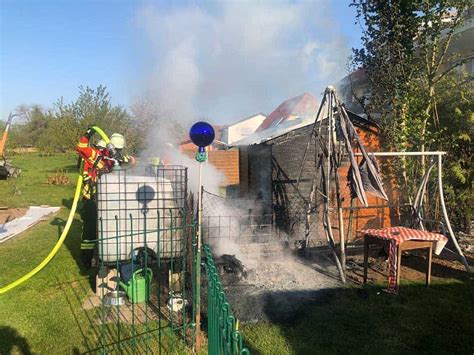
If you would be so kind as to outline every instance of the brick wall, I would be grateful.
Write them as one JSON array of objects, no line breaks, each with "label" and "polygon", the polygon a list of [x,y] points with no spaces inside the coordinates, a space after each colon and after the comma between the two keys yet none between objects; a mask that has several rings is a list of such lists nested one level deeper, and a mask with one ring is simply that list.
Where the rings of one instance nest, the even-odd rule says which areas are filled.
[{"label": "brick wall", "polygon": [[[208,162],[225,175],[226,181],[222,187],[232,186],[235,185],[239,185],[240,181],[239,150],[215,150],[215,148],[211,147],[211,150],[208,150]],[[197,147],[191,142],[187,142],[180,145],[180,151],[184,154],[193,159],[197,151]]]},{"label": "brick wall", "polygon": [[239,166],[239,150],[216,150],[208,152],[208,157],[209,163],[213,165],[214,167],[225,175],[226,179],[226,186],[238,185],[240,181]]}]

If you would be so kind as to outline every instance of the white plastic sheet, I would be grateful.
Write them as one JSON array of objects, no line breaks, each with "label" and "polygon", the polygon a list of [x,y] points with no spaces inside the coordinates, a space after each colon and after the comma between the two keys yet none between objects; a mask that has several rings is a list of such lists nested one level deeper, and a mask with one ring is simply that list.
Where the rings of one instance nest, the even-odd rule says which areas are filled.
[{"label": "white plastic sheet", "polygon": [[26,230],[40,221],[46,216],[50,214],[55,213],[61,208],[57,207],[47,207],[31,206],[25,215],[19,218],[13,220],[4,224],[0,224],[0,244]]}]

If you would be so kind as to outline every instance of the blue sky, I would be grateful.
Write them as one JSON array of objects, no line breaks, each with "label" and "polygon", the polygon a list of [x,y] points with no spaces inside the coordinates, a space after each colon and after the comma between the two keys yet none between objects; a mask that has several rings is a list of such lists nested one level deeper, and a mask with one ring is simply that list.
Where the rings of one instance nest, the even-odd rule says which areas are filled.
[{"label": "blue sky", "polygon": [[[174,57],[167,57],[167,52],[179,51],[192,52],[191,59],[175,70],[181,75],[189,65],[201,83],[204,76],[223,74],[206,68],[206,57],[200,54],[210,47],[199,48],[199,44],[183,49],[174,43],[181,40],[187,41],[187,31],[192,32],[202,31],[202,37],[197,40],[206,42],[210,30],[204,25],[208,19],[232,32],[236,22],[227,15],[242,3],[222,3],[206,2],[200,3],[176,2],[171,6],[164,2],[145,2],[113,0],[91,1],[44,0],[40,1],[14,0],[1,0],[0,73],[0,110],[3,119],[20,104],[39,104],[49,108],[62,95],[67,102],[77,97],[78,85],[95,87],[102,84],[108,87],[114,102],[127,106],[136,98],[147,93],[151,95],[163,89],[150,84],[147,80],[162,82],[182,81],[182,77],[171,75],[166,66]],[[348,6],[349,1],[329,1],[319,0],[313,3],[303,2],[304,6],[313,9],[318,8],[319,1],[325,4],[321,13],[315,15],[320,24],[301,27],[291,18],[280,20],[286,12],[286,6],[293,9],[298,2],[278,3],[274,21],[267,26],[292,24],[294,31],[288,31],[288,36],[276,50],[291,48],[290,42],[300,43],[296,38],[307,36],[308,49],[315,40],[325,42],[324,34],[318,37],[315,29],[321,30],[323,26],[332,27],[331,34],[342,35],[345,47],[358,46],[361,31],[354,23],[355,10]],[[271,82],[265,87],[265,80],[254,89],[262,93],[269,93],[262,101],[262,107],[247,98],[246,90],[241,90],[234,95],[229,93],[220,103],[219,97],[202,97],[195,92],[214,87],[212,79],[204,85],[194,87],[196,91],[188,92],[182,87],[170,85],[176,90],[164,93],[169,97],[177,92],[184,100],[193,101],[192,115],[215,115],[243,117],[250,113],[268,110],[294,92],[277,90],[272,95]],[[247,76],[253,76],[250,68],[237,63],[232,67],[223,67],[222,71],[243,70]],[[181,32],[159,27],[167,19],[176,20]],[[246,102],[240,113],[237,104],[232,109],[232,115],[221,108],[239,100]],[[310,82],[295,86],[293,90],[316,91]],[[188,12],[191,24],[180,25],[179,19],[188,18]],[[245,11],[253,12],[251,3],[244,3]],[[276,32],[272,41],[279,40],[284,31]],[[157,32],[169,33],[156,42],[154,36],[160,37]],[[219,56],[214,60],[229,61],[226,57]],[[246,61],[245,54],[236,60]],[[245,22],[245,15],[237,20]],[[282,69],[288,61],[281,61]],[[215,111],[207,108],[215,105]],[[280,80],[272,85],[279,85]]]}]

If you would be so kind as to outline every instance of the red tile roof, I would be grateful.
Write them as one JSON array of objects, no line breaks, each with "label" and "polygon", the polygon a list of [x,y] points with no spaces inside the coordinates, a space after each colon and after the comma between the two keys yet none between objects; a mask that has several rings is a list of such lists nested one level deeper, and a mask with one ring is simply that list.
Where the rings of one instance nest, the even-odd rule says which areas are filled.
[{"label": "red tile roof", "polygon": [[285,101],[276,108],[261,124],[256,131],[260,132],[268,128],[277,126],[282,123],[298,117],[304,118],[311,115],[315,115],[318,108],[318,101],[311,93],[305,93],[303,94]]}]

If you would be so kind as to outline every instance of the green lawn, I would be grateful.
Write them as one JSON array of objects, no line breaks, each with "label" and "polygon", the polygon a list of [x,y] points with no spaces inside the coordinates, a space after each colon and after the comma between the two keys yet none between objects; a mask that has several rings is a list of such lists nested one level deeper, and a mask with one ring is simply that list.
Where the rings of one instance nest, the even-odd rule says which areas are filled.
[{"label": "green lawn", "polygon": [[[451,353],[472,354],[474,350],[474,287],[472,281],[464,280],[444,279],[427,288],[420,283],[404,282],[399,297],[380,293],[380,285],[361,290],[356,287],[334,290],[326,294],[316,303],[307,307],[291,321],[255,324],[241,327],[245,341],[253,354],[380,353]],[[97,325],[97,309],[85,311],[81,308],[81,303],[90,289],[90,275],[78,262],[81,221],[77,216],[65,244],[51,263],[31,280],[8,293],[0,296],[0,354],[18,353],[59,354],[80,353],[95,350],[100,344],[100,329]],[[14,157],[14,163],[23,169],[23,176],[17,180],[0,181],[0,205],[12,207],[45,204],[62,206],[61,211],[47,222],[43,222],[19,236],[0,245],[0,286],[4,286],[30,270],[46,256],[55,243],[67,217],[76,179],[75,165],[76,159],[74,155],[59,155],[51,157],[41,157],[33,154]],[[66,169],[71,178],[71,186],[52,186],[45,183],[47,175],[59,169]],[[116,328],[107,327],[106,342],[111,341],[115,336]]]},{"label": "green lawn", "polygon": [[[84,349],[84,341],[79,328],[87,328],[85,320],[76,316],[80,299],[85,295],[88,276],[76,262],[78,251],[78,238],[81,226],[80,220],[76,218],[64,246],[48,266],[29,281],[0,297],[0,353],[7,353],[12,346],[22,342],[34,353],[71,353],[73,348]],[[0,182],[0,205],[11,207],[46,204],[63,207],[50,222],[43,222],[19,236],[0,245],[0,265],[4,266],[0,275],[0,285],[4,286],[32,269],[49,253],[56,241],[69,211],[64,205],[70,206],[74,189],[74,184],[77,174],[74,167],[75,159],[73,155],[61,155],[50,157],[41,157],[36,154],[15,156],[14,164],[22,168],[22,176],[18,179]],[[53,173],[58,169],[67,169],[72,182],[70,186],[54,186],[46,184],[47,175]]]},{"label": "green lawn", "polygon": [[[75,185],[77,178],[77,156],[73,154],[63,154],[45,157],[35,153],[30,154],[18,155],[12,157],[12,162],[14,166],[21,168],[22,172],[21,178],[4,181],[0,181],[0,206],[17,207],[24,207],[32,205],[50,204],[56,206],[62,206],[66,200],[72,200]],[[48,176],[56,173],[58,171],[63,171],[67,173],[72,183],[68,186],[53,186],[46,183]]]},{"label": "green lawn", "polygon": [[356,288],[334,290],[325,295],[315,304],[306,308],[294,320],[281,323],[248,325],[243,327],[243,333],[246,343],[253,354],[356,354],[414,353],[435,354],[441,353],[472,354],[474,350],[474,289],[472,281],[465,283],[453,280],[446,280],[446,282],[433,284],[429,289],[420,283],[414,284],[405,282],[398,296],[380,293],[380,285],[363,290]]}]

